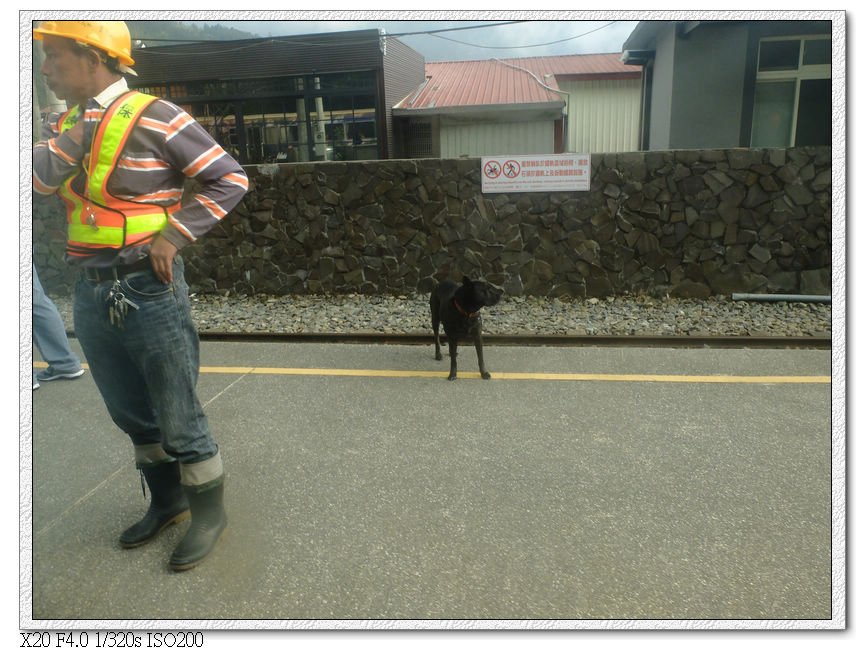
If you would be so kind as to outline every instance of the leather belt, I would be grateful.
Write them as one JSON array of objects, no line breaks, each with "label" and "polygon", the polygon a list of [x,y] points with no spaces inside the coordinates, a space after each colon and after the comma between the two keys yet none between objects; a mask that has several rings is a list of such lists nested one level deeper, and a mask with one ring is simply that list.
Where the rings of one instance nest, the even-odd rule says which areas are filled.
[{"label": "leather belt", "polygon": [[97,282],[114,281],[134,274],[153,270],[148,256],[130,264],[120,265],[109,267],[85,267],[83,271],[84,276],[88,281]]}]

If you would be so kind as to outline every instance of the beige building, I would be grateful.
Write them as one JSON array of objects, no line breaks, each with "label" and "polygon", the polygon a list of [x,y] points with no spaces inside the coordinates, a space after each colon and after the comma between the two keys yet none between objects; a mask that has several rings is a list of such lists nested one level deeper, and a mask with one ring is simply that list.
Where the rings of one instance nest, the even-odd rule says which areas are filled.
[{"label": "beige building", "polygon": [[639,67],[624,64],[617,53],[533,58],[427,63],[425,83],[393,107],[394,129],[398,155],[406,157],[472,157],[503,154],[600,153],[638,150],[641,74]]}]

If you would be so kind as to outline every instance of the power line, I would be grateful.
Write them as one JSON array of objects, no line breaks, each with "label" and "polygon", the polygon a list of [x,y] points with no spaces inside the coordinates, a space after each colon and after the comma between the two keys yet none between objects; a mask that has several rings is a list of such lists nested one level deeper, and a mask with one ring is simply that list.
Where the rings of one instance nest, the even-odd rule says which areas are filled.
[{"label": "power line", "polygon": [[[412,32],[408,32],[389,34],[384,35],[389,38],[394,38],[406,36],[425,35],[436,35],[440,33],[447,32],[494,27],[505,26],[534,21],[522,20],[516,20],[490,24],[484,24],[445,28]],[[171,39],[161,38],[149,38],[145,36],[139,36],[134,40],[141,41],[172,43],[225,43],[225,39],[202,39],[180,38]],[[293,35],[284,35],[284,38],[290,38],[298,36],[315,36],[315,34],[295,34]],[[280,42],[280,37],[271,37],[270,41]],[[301,44],[316,45],[324,43],[303,43]],[[238,40],[247,40],[245,39],[235,39]]]},{"label": "power line", "polygon": [[[500,50],[524,49],[548,46],[578,39],[611,26],[621,21],[613,21],[578,35],[550,42],[530,45],[504,46],[497,46],[479,45],[445,37],[439,34],[446,32],[493,27],[497,27],[536,21],[521,20],[489,24],[475,25],[389,34],[384,34],[383,38],[395,38],[409,36],[427,35],[470,47],[485,49]],[[316,34],[298,34],[281,37],[262,38],[260,43],[248,43],[231,48],[230,41],[222,40],[162,39],[136,38],[135,41],[166,42],[183,44],[190,43],[202,43],[229,46],[229,50],[220,48],[219,53],[236,52],[256,47],[263,42],[274,44],[314,47],[332,45],[328,42],[313,40],[300,40],[296,37],[305,36],[315,38]],[[169,52],[159,52],[151,50],[150,54],[168,56],[185,56],[185,54]],[[364,44],[367,40],[348,41],[341,43],[345,45]],[[241,41],[250,39],[237,39]]]},{"label": "power line", "polygon": [[442,32],[457,31],[482,28],[504,26],[529,22],[534,22],[527,20],[518,20],[492,24],[475,25],[453,28],[446,28],[435,30],[429,30],[417,32],[409,32],[393,34],[388,36],[398,37],[420,35],[435,35]]},{"label": "power line", "polygon": [[530,45],[512,46],[490,46],[468,43],[435,34],[431,34],[438,38],[471,47],[487,49],[498,49],[503,50],[520,49],[540,47],[552,45],[577,39],[606,28],[620,21],[611,21],[605,25],[575,36],[546,43]]}]

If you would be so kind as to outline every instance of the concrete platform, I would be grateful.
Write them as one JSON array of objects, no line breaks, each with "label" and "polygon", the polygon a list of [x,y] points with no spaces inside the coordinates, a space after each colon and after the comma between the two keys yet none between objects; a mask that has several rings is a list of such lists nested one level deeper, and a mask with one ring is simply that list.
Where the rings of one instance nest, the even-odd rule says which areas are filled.
[{"label": "concrete platform", "polygon": [[[229,529],[210,559],[192,571],[174,575],[166,563],[186,524],[169,530],[151,544],[130,551],[119,548],[116,535],[147,509],[127,438],[110,422],[89,373],[79,380],[47,383],[33,394],[32,489],[32,611],[22,610],[22,628],[119,627],[224,627],[229,619],[251,628],[308,627],[311,620],[363,628],[366,621],[489,621],[556,620],[576,628],[585,622],[667,620],[817,621],[828,628],[832,613],[830,351],[487,348],[491,382],[478,379],[473,348],[460,348],[460,380],[446,382],[447,361],[435,362],[432,347],[245,343],[204,343],[199,393],[225,460]],[[333,370],[361,371],[358,377]]]}]

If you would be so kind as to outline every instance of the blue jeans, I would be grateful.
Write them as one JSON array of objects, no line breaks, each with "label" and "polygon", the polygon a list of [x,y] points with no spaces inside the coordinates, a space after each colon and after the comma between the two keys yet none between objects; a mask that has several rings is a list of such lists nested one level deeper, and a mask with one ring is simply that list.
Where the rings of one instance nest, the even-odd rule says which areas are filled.
[{"label": "blue jeans", "polygon": [[138,308],[129,307],[121,329],[110,322],[107,298],[115,281],[96,282],[82,277],[76,285],[74,308],[75,331],[90,366],[91,373],[111,417],[118,427],[128,434],[136,447],[160,445],[164,451],[184,464],[200,463],[216,455],[218,450],[196,392],[199,367],[199,339],[191,317],[182,259],[178,255],[174,263],[172,285],[164,285],[150,270],[134,273],[119,281],[121,290]]},{"label": "blue jeans", "polygon": [[81,368],[81,363],[77,356],[71,349],[67,338],[65,325],[56,306],[45,293],[39,279],[34,265],[32,270],[33,280],[33,305],[32,309],[34,342],[44,361],[48,363],[49,367],[61,374],[78,372]]}]

